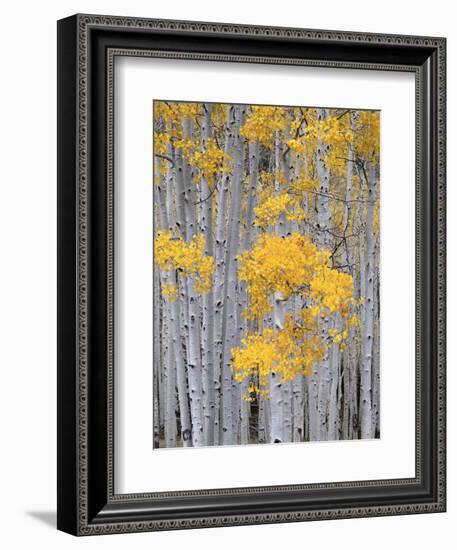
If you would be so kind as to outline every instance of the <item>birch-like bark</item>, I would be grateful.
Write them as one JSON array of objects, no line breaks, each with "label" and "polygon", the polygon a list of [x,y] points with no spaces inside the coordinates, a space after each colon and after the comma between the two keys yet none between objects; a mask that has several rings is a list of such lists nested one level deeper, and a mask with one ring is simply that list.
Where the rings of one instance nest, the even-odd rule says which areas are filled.
[{"label": "birch-like bark", "polygon": [[[284,440],[284,402],[281,376],[277,371],[273,370],[270,376],[270,400],[271,420],[270,443],[282,443]],[[274,327],[276,331],[282,330],[284,325],[286,306],[285,300],[280,292],[276,292],[274,296],[274,312],[273,317]],[[279,183],[278,179],[280,167],[279,130],[276,130],[274,152],[275,178],[275,189],[278,194],[279,191]],[[285,232],[285,228],[284,219],[280,219],[275,229],[278,235],[284,236]]]},{"label": "birch-like bark", "polygon": [[[217,199],[217,210],[215,234],[215,270],[213,291],[214,297],[214,379],[215,399],[214,444],[218,445],[222,441],[219,434],[222,432],[220,407],[222,384],[221,380],[223,345],[222,335],[223,311],[225,301],[224,288],[225,278],[227,215],[227,202],[231,173],[227,171],[222,174]],[[225,135],[225,146],[224,150],[226,157],[231,156],[232,150],[235,126],[235,110],[233,105],[228,108]]]},{"label": "birch-like bark", "polygon": [[222,444],[230,445],[235,443],[233,408],[231,357],[231,350],[238,344],[237,331],[237,268],[236,257],[238,253],[240,243],[241,209],[243,167],[243,139],[239,132],[243,115],[244,107],[235,105],[235,120],[233,174],[231,189],[231,201],[228,221],[229,225],[226,260],[225,289],[225,295],[222,330],[223,352],[222,369],[222,385],[223,389],[222,400]]},{"label": "birch-like bark", "polygon": [[327,439],[331,441],[339,439],[339,418],[338,397],[338,393],[340,381],[339,373],[340,349],[338,344],[333,344],[332,347],[330,357],[330,387],[329,394],[328,417],[328,428]]},{"label": "birch-like bark", "polygon": [[[187,300],[187,292],[183,291],[188,287],[186,281],[179,281],[176,272],[172,272],[169,276],[169,283],[179,290],[179,299],[168,300],[170,331],[173,367],[175,371],[175,382],[178,392],[178,402],[182,447],[192,447],[191,423],[187,385],[187,376],[183,353],[183,347],[180,334],[185,334],[185,323],[187,323],[187,314],[182,315],[180,309]],[[184,193],[183,180],[180,187],[177,180],[176,157],[173,146],[169,145],[168,154],[175,161],[167,166],[167,206],[169,231],[176,227],[179,233],[185,228]]]},{"label": "birch-like bark", "polygon": [[[309,415],[304,414],[304,418],[303,435],[301,441],[310,441],[309,430]],[[304,411],[309,411],[309,400],[308,385],[305,379],[303,386],[303,397]]]},{"label": "birch-like bark", "polygon": [[[247,191],[246,210],[244,227],[243,242],[242,249],[246,251],[251,249],[255,238],[256,229],[254,225],[254,209],[257,203],[259,171],[259,142],[250,142],[248,146],[249,185]],[[245,444],[249,443],[249,433],[250,403],[247,399],[242,399],[241,403],[240,420],[240,438],[241,444]],[[248,307],[248,298],[246,289],[246,285],[243,281],[240,285],[240,293],[242,301],[241,306],[242,311],[246,311]],[[241,331],[240,338],[244,337],[252,324],[244,316],[241,323],[242,333]],[[242,395],[246,395],[250,380],[246,378],[241,384],[241,389]]]},{"label": "birch-like bark", "polygon": [[158,269],[154,268],[154,275],[153,284],[154,304],[153,327],[153,384],[154,388],[153,395],[153,448],[160,448],[160,430],[159,407],[159,381],[161,362],[160,360],[161,356],[161,327],[160,304],[160,290]]},{"label": "birch-like bark", "polygon": [[[360,340],[360,329],[355,327],[351,327],[349,334],[353,341],[351,341],[348,349],[349,353],[349,397],[348,439],[359,439],[359,431],[358,427],[359,421],[358,388],[360,377],[360,370],[359,366],[361,357],[359,344],[355,343]],[[356,268],[354,268],[355,277],[354,282],[355,289],[360,288],[360,281],[359,283],[360,274]],[[353,254],[353,261],[356,262],[356,249]],[[356,246],[356,240],[354,246]]]},{"label": "birch-like bark", "polygon": [[177,434],[176,411],[176,373],[172,345],[172,325],[174,321],[170,311],[171,307],[170,299],[166,299],[164,306],[167,312],[167,326],[163,328],[163,333],[167,340],[166,359],[164,366],[165,382],[164,430],[165,440],[165,446],[168,448],[176,447]]},{"label": "birch-like bark", "polygon": [[[162,345],[160,349],[160,360],[161,366],[159,378],[158,382],[159,408],[159,432],[162,436],[164,427],[165,405],[165,393],[164,370],[164,366],[166,362],[167,356],[167,344],[166,336],[163,340]],[[163,331],[164,321],[164,307],[162,302],[160,308],[160,322],[161,332]]]},{"label": "birch-like bark", "polygon": [[265,409],[265,401],[262,395],[259,394],[257,398],[258,406],[258,422],[257,426],[258,436],[258,443],[265,443],[267,440],[266,428]]},{"label": "birch-like bark", "polygon": [[[298,374],[292,382],[292,441],[299,442],[303,440],[304,436],[304,415],[305,411],[304,394],[305,383],[301,374]],[[298,152],[295,157],[294,177],[295,181],[299,181],[301,177],[302,161],[302,155]],[[293,298],[294,318],[298,319],[302,308],[304,307],[304,302],[302,297],[298,295]],[[294,233],[300,231],[299,220],[294,220],[292,229]],[[307,201],[304,197],[303,204],[304,217],[307,218]],[[303,155],[303,162],[306,170],[306,159]]]},{"label": "birch-like bark", "polygon": [[[270,376],[270,400],[271,420],[270,443],[282,443],[284,440],[284,405],[282,387],[281,375],[273,370]],[[274,320],[275,330],[282,330],[285,316],[285,303],[281,293],[276,293],[275,296]]]},{"label": "birch-like bark", "polygon": [[[359,296],[362,301],[360,309],[360,328],[357,332],[362,342],[365,321],[366,299],[366,262],[365,258],[366,244],[366,204],[361,202],[358,209],[360,218],[365,220],[359,229],[358,248]],[[351,416],[352,420],[351,424],[353,432],[352,438],[357,439],[361,437],[360,428],[361,405],[360,398],[360,383],[362,370],[363,356],[360,344],[357,350],[357,371],[352,373],[352,380],[356,380],[358,385],[358,391],[354,394],[351,402],[352,414]],[[360,196],[361,200],[367,200],[363,192],[362,181],[360,187]]]},{"label": "birch-like bark", "polygon": [[362,357],[360,387],[360,413],[361,435],[362,439],[372,438],[372,387],[371,383],[373,350],[374,294],[374,248],[375,240],[373,226],[373,222],[375,195],[375,173],[371,165],[368,170],[367,179],[368,195],[367,206],[366,237],[365,284],[364,319],[362,335]]},{"label": "birch-like bark", "polygon": [[265,425],[264,423],[265,433],[265,441],[269,442],[270,441],[271,433],[271,399],[266,399],[268,400],[264,400],[264,417]]},{"label": "birch-like bark", "polygon": [[[355,327],[351,326],[349,330],[348,344],[343,353],[342,361],[343,363],[343,372],[342,405],[343,409],[342,418],[342,438],[345,440],[352,438],[352,429],[350,428],[351,410],[351,403],[356,390],[356,379],[352,373],[356,359],[355,341],[356,333]],[[354,152],[352,144],[349,145],[346,178],[346,189],[343,220],[343,229],[345,238],[343,245],[343,257],[344,271],[352,275],[355,283],[355,276],[353,247],[356,241],[352,237],[352,241],[349,240],[348,233],[350,225],[352,234],[354,231],[354,224],[351,224],[352,216],[352,181],[354,170]],[[353,129],[355,120],[351,116],[351,129]],[[354,243],[351,247],[351,242]]]},{"label": "birch-like bark", "polygon": [[360,296],[363,302],[360,311],[361,320],[361,324],[362,330],[365,323],[365,313],[366,309],[365,305],[366,301],[366,261],[365,257],[366,245],[366,223],[363,230],[365,231],[360,230],[359,241],[359,264],[360,292]]},{"label": "birch-like bark", "polygon": [[[246,388],[246,380],[239,383],[234,380],[232,375],[232,419],[234,443],[237,444],[241,442],[241,434],[240,430],[241,426],[241,411],[243,402],[242,397],[244,388]],[[242,295],[238,286],[239,282],[237,280],[237,287],[235,311],[236,324],[235,325],[235,337],[236,345],[238,346],[241,339],[241,332],[243,325],[241,316],[242,308]]]},{"label": "birch-like bark", "polygon": [[[328,248],[330,244],[330,236],[329,232],[331,225],[331,215],[329,197],[330,174],[326,162],[326,157],[328,152],[328,148],[319,135],[317,154],[317,171],[319,183],[319,194],[316,201],[317,211],[317,226],[319,230],[318,240],[319,244],[322,248]],[[327,440],[328,433],[327,416],[329,398],[330,374],[329,355],[327,350],[325,356],[318,368],[318,401],[317,405],[318,411],[318,424],[317,431],[319,440]],[[328,338],[329,319],[327,314],[321,321],[321,337],[322,341],[326,342]],[[328,109],[318,109],[317,114],[319,122],[327,119],[328,115]]]},{"label": "birch-like bark", "polygon": [[[291,442],[293,437],[293,402],[292,381],[288,380],[283,382],[282,386],[284,418],[283,437],[283,442]],[[293,163],[293,158],[291,149],[286,144],[282,150],[283,168],[284,178],[288,188],[292,188],[293,180],[295,175],[294,170],[296,168]],[[283,236],[291,234],[292,230],[298,230],[298,225],[296,220],[292,223],[284,214],[280,214],[280,222],[282,225],[280,232]],[[286,301],[286,314],[294,315],[294,310],[295,304],[295,296]],[[291,139],[290,131],[290,123],[287,123],[284,132],[284,138],[285,144]]]},{"label": "birch-like bark", "polygon": [[[373,390],[372,395],[372,406],[373,410],[372,415],[372,437],[376,437],[379,436],[380,428],[380,350],[379,343],[380,339],[379,328],[379,253],[375,246],[375,268],[374,301],[373,341],[372,379],[372,386]],[[377,245],[379,247],[379,241]]]},{"label": "birch-like bark", "polygon": [[[307,378],[305,382],[306,386],[306,394],[307,398],[306,405],[306,429],[305,440],[310,441],[318,441],[319,437],[320,427],[318,409],[319,371],[319,363],[313,362],[311,374]],[[317,221],[317,199],[314,197],[314,208],[311,209],[308,198],[306,193],[304,201],[307,208],[308,216],[316,225]],[[305,299],[304,307],[309,307]]]},{"label": "birch-like bark", "polygon": [[159,206],[158,210],[159,224],[161,230],[169,229],[169,223],[167,206],[166,199],[166,184],[160,170],[160,159],[156,158],[155,161],[155,171],[158,176],[157,182],[154,184],[155,192],[154,194]]},{"label": "birch-like bark", "polygon": [[189,311],[188,315],[189,327],[188,325],[189,337],[187,355],[188,377],[190,404],[192,423],[192,436],[193,446],[198,447],[204,445],[203,418],[202,381],[200,329],[198,310],[198,304],[195,291],[194,282],[190,276],[187,280],[187,290]]},{"label": "birch-like bark", "polygon": [[181,439],[184,447],[188,447],[192,446],[192,433],[188,393],[187,382],[187,376],[183,354],[183,343],[181,339],[182,330],[186,327],[180,322],[187,320],[187,315],[184,315],[180,310],[181,305],[187,304],[187,300],[181,298],[186,296],[185,289],[188,287],[185,281],[178,282],[175,275],[175,283],[180,286],[180,300],[176,299],[172,304],[172,317],[174,322],[172,324],[172,333],[174,356],[176,365],[178,396],[181,430]]},{"label": "birch-like bark", "polygon": [[[182,156],[182,173],[184,188],[184,199],[185,223],[186,241],[189,243],[196,233],[196,210],[195,206],[197,201],[195,195],[194,183],[192,179],[192,171],[190,166],[186,159]],[[193,123],[189,116],[184,121],[182,125],[183,126],[184,138],[193,140]]]},{"label": "birch-like bark", "polygon": [[[176,371],[174,358],[172,337],[174,320],[172,313],[172,305],[170,299],[164,299],[164,309],[166,310],[167,322],[167,326],[164,335],[166,334],[168,344],[167,351],[167,358],[165,366],[165,371],[166,375],[165,380],[166,399],[165,408],[165,440],[167,448],[176,447],[177,437],[176,406]],[[168,225],[168,230],[173,231],[173,182],[174,178],[173,169],[169,162],[167,166],[166,189],[166,213],[165,220]],[[168,273],[164,277],[164,281],[170,283],[170,274]]]},{"label": "birch-like bark", "polygon": [[299,442],[303,440],[304,434],[304,381],[302,375],[297,375],[293,381],[292,388],[293,402],[292,400],[293,414],[293,425],[292,442]]},{"label": "birch-like bark", "polygon": [[[204,445],[203,420],[202,375],[201,352],[200,323],[200,316],[199,305],[192,277],[188,277],[186,286],[187,292],[187,343],[187,365],[192,427],[192,438],[193,446],[198,447]],[[185,224],[186,240],[189,244],[196,232],[195,192],[192,177],[191,168],[186,160],[182,157],[182,175],[185,192],[184,197]],[[184,138],[193,139],[193,125],[191,120],[188,116],[183,123]]]},{"label": "birch-like bark", "polygon": [[[212,287],[209,292],[202,295],[202,348],[203,382],[204,441],[206,445],[214,445],[215,403],[214,364],[214,300]],[[200,230],[205,240],[205,254],[210,257],[213,253],[213,193],[204,174],[200,183],[200,203],[201,207]],[[201,132],[202,151],[207,148],[208,141],[212,136],[212,123],[211,119],[212,105],[207,103],[203,105],[203,122]]]},{"label": "birch-like bark", "polygon": [[[176,441],[175,386],[171,350],[170,315],[170,307],[169,300],[163,300],[160,305],[161,309],[161,324],[160,329],[162,336],[163,346],[161,346],[161,363],[163,367],[161,370],[161,376],[159,380],[159,415],[163,428],[166,447],[176,447]],[[164,178],[160,168],[160,163],[156,158],[155,169],[158,176],[154,191],[155,197],[159,205],[158,215],[159,229],[162,231],[169,229],[169,215],[167,197],[167,189],[168,181]],[[165,271],[160,271],[160,284],[162,288],[169,282],[169,272]]]},{"label": "birch-like bark", "polygon": [[178,153],[175,148],[171,145],[171,157],[173,161],[174,185],[174,192],[176,216],[175,224],[178,230],[178,234],[180,234],[183,239],[186,239],[186,224],[185,201],[185,189],[183,171],[183,163],[182,154]]}]

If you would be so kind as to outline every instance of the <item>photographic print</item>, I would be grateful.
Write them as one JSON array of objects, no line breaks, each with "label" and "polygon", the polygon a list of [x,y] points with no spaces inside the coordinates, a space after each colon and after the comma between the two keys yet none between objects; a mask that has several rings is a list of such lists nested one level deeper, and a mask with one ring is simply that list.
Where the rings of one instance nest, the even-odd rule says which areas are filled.
[{"label": "photographic print", "polygon": [[153,447],[158,448],[194,447],[364,439],[380,438],[380,309],[379,305],[380,241],[380,111],[344,108],[208,103],[154,100],[153,175],[154,256]]}]

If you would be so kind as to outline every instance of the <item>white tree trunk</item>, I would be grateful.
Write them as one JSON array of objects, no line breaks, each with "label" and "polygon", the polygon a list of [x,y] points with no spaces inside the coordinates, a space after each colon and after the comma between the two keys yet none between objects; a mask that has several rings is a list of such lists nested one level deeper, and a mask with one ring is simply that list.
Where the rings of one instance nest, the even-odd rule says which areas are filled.
[{"label": "white tree trunk", "polygon": [[374,248],[375,240],[373,228],[374,203],[375,199],[375,175],[371,166],[367,175],[368,196],[367,203],[366,246],[365,275],[366,279],[365,286],[364,319],[362,339],[362,356],[360,390],[360,410],[361,438],[365,439],[372,438],[372,397],[371,392],[372,388],[371,384],[373,349],[374,298]]},{"label": "white tree trunk", "polygon": [[[281,376],[273,370],[270,376],[270,398],[271,420],[270,443],[282,443],[284,440],[284,402],[283,397]],[[274,325],[277,330],[281,330],[283,326],[285,314],[285,303],[281,294],[276,292],[275,298],[274,319]]]},{"label": "white tree trunk", "polygon": [[[175,373],[173,364],[171,348],[172,344],[171,338],[170,313],[170,301],[166,299],[161,302],[161,330],[163,346],[161,348],[161,379],[159,385],[159,412],[162,419],[162,422],[166,447],[176,447],[176,436],[177,434],[176,415]],[[165,180],[161,172],[159,163],[156,158],[156,172],[158,175],[158,180],[155,186],[155,196],[158,201],[159,207],[158,211],[159,225],[159,229],[163,231],[169,229],[170,220],[169,211],[169,204],[167,197],[168,178]],[[160,271],[160,282],[162,289],[169,281],[169,275],[168,271]],[[170,170],[167,166],[167,175]]]},{"label": "white tree trunk", "polygon": [[159,407],[159,381],[161,362],[160,360],[161,356],[161,321],[159,307],[160,309],[160,290],[158,269],[154,268],[154,275],[153,287],[154,299],[153,330],[153,448],[160,448],[160,430]]},{"label": "white tree trunk", "polygon": [[338,393],[340,381],[339,369],[340,355],[340,350],[339,345],[333,343],[330,356],[330,387],[328,421],[328,429],[327,440],[335,440],[339,439],[339,410]]},{"label": "white tree trunk", "polygon": [[258,443],[265,443],[267,440],[266,428],[265,409],[265,400],[260,394],[258,397],[258,423],[257,427],[258,431]]},{"label": "white tree trunk", "polygon": [[[330,177],[329,170],[326,164],[326,157],[328,148],[319,137],[318,141],[317,160],[317,169],[319,184],[319,194],[317,198],[317,224],[319,231],[319,243],[321,247],[329,248],[330,243],[330,236],[329,232],[331,225],[331,215],[329,198],[330,184]],[[327,350],[325,355],[318,368],[318,401],[317,405],[318,411],[318,440],[327,440],[328,434],[328,428],[327,419],[329,398],[330,374],[329,355]],[[321,338],[325,343],[328,338],[329,318],[326,314],[321,320]],[[328,109],[318,109],[317,116],[320,121],[325,120],[328,116]]]},{"label": "white tree trunk", "polygon": [[375,276],[374,309],[374,322],[373,331],[374,335],[373,342],[372,378],[372,386],[373,390],[372,401],[372,406],[373,410],[372,415],[372,437],[376,437],[380,431],[380,358],[379,335],[379,297],[378,293],[379,285],[379,266],[378,262],[379,258],[379,249],[375,254],[375,272],[377,275]]},{"label": "white tree trunk", "polygon": [[204,445],[203,418],[202,381],[200,329],[199,323],[198,306],[195,290],[194,281],[189,276],[187,283],[188,307],[189,307],[188,320],[189,324],[188,329],[189,335],[187,355],[188,377],[191,417],[192,419],[192,440],[194,448]]},{"label": "white tree trunk", "polygon": [[[205,445],[214,445],[215,403],[214,364],[214,302],[212,288],[208,293],[204,294],[202,298],[202,352],[203,374],[203,385],[204,397],[203,401],[204,421],[204,437]],[[210,257],[213,253],[213,216],[212,191],[205,177],[202,176],[200,186],[200,199],[201,209],[200,230],[205,240],[205,254]],[[212,125],[211,116],[212,104],[203,104],[202,150],[206,149],[208,141],[212,135],[211,129]]]},{"label": "white tree trunk", "polygon": [[293,431],[292,440],[295,442],[303,441],[304,435],[304,381],[302,375],[297,375],[294,379],[292,384],[293,404]]},{"label": "white tree trunk", "polygon": [[[187,343],[187,365],[192,427],[192,440],[193,446],[198,447],[204,445],[203,421],[202,376],[201,349],[200,324],[200,312],[193,279],[188,276],[186,285],[187,295],[186,325]],[[185,223],[186,243],[190,242],[196,233],[195,192],[191,169],[187,161],[182,157],[182,174],[184,189],[184,201]],[[193,125],[191,119],[187,118],[183,123],[184,136],[189,139],[193,139]]]},{"label": "white tree trunk", "polygon": [[[217,445],[221,443],[220,433],[222,432],[221,419],[221,412],[220,408],[222,384],[221,380],[223,345],[222,334],[223,314],[225,299],[224,288],[225,278],[227,215],[227,200],[231,175],[227,170],[222,176],[218,192],[216,224],[215,233],[215,270],[213,291],[214,299],[214,377],[215,399],[214,444]],[[235,109],[233,105],[228,108],[225,135],[225,147],[224,151],[227,156],[231,154],[232,150],[235,127]]]},{"label": "white tree trunk", "polygon": [[[181,430],[181,439],[184,447],[188,447],[192,446],[192,435],[187,383],[187,376],[183,353],[183,344],[181,337],[185,328],[184,323],[181,324],[182,321],[187,322],[188,315],[180,311],[181,305],[187,305],[187,300],[182,299],[187,293],[183,290],[188,287],[185,281],[179,283],[180,291],[180,300],[176,299],[172,304],[172,315],[173,319],[172,328],[172,333],[174,354],[176,365],[178,396]],[[175,278],[176,285],[179,282]]]},{"label": "white tree trunk", "polygon": [[243,106],[235,106],[236,127],[234,137],[234,143],[233,178],[231,188],[231,201],[229,217],[229,225],[226,260],[225,291],[222,332],[223,349],[222,374],[222,385],[223,389],[222,400],[222,443],[227,446],[235,443],[233,408],[231,357],[231,350],[238,344],[237,325],[237,268],[236,257],[239,251],[240,240],[243,167],[244,162],[243,155],[243,140],[239,132],[244,110]]},{"label": "white tree trunk", "polygon": [[[352,430],[350,426],[351,418],[351,405],[356,389],[357,378],[353,376],[354,365],[356,361],[356,354],[355,345],[356,331],[354,327],[350,327],[349,331],[348,346],[344,351],[342,359],[343,363],[343,372],[342,405],[343,409],[342,418],[342,438],[345,440],[352,439]],[[354,233],[356,228],[351,224],[352,218],[352,181],[354,170],[354,153],[352,143],[349,147],[348,156],[346,178],[346,190],[343,221],[343,230],[345,238],[343,245],[343,270],[353,276],[355,283],[356,270],[354,264],[354,258],[353,249],[357,241],[352,235],[349,239],[348,232]],[[351,128],[354,128],[354,118],[351,118]]]},{"label": "white tree trunk", "polygon": [[380,363],[379,340],[379,326],[378,322],[374,322],[374,329],[373,355],[372,364],[372,437],[379,437],[380,427]]},{"label": "white tree trunk", "polygon": [[164,328],[163,332],[166,336],[168,344],[166,351],[166,360],[164,366],[164,373],[165,377],[164,381],[165,391],[164,428],[165,442],[166,448],[176,447],[177,437],[176,408],[176,373],[172,347],[171,326],[174,321],[170,313],[170,301],[168,298],[164,306],[167,311],[167,322],[168,326]]},{"label": "white tree trunk", "polygon": [[[284,404],[282,382],[280,373],[273,370],[270,376],[270,404],[271,418],[270,443],[282,443],[284,440]],[[281,293],[276,292],[274,298],[274,308],[273,321],[275,330],[282,330],[284,324],[286,309],[286,305]],[[279,131],[277,129],[275,137],[274,157],[275,173],[275,189],[278,194],[279,191],[279,183],[278,179],[280,167]],[[275,229],[276,233],[282,237],[285,233],[285,228],[284,219],[280,219]]]}]

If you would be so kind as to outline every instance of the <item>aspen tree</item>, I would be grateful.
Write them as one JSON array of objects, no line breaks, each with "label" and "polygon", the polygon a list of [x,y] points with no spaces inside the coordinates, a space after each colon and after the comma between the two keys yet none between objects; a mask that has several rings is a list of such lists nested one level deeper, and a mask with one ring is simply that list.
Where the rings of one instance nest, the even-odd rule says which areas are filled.
[{"label": "aspen tree", "polygon": [[342,109],[258,106],[160,101],[154,103],[154,446],[196,446],[379,437],[379,372],[379,112]]}]

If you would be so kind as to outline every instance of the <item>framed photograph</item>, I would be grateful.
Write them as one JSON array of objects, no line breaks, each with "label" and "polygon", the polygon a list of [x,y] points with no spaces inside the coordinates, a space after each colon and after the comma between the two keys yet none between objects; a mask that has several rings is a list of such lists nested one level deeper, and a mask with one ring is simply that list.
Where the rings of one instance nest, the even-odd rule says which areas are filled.
[{"label": "framed photograph", "polygon": [[86,535],[445,511],[445,38],[437,38],[88,15],[75,15],[58,22],[58,528],[71,534]]}]

